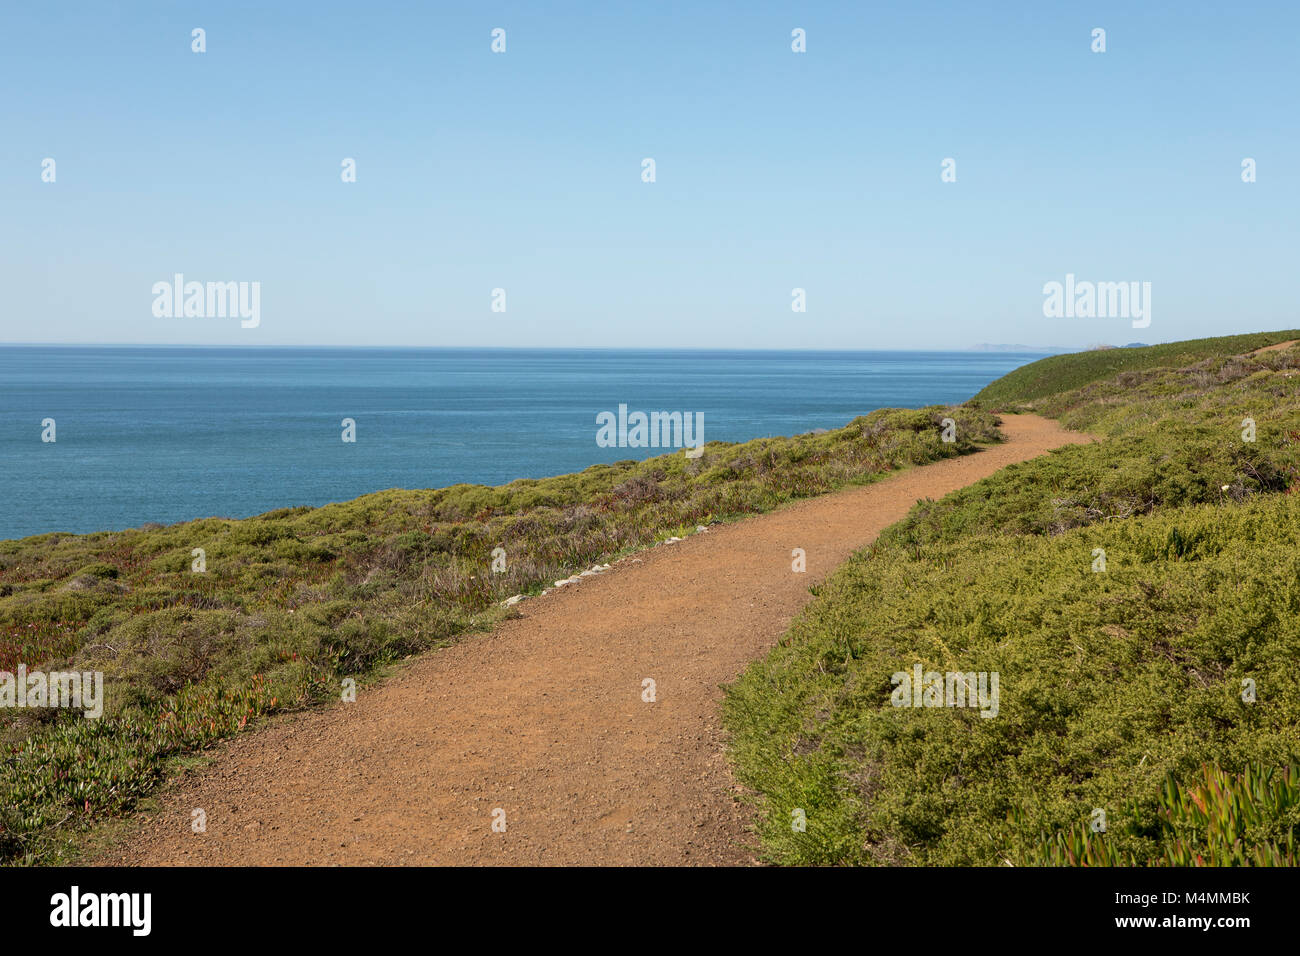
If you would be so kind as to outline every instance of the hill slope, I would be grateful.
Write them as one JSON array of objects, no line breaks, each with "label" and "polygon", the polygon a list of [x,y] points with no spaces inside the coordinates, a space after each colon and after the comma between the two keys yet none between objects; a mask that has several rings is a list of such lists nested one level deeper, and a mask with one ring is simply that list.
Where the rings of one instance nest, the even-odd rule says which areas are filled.
[{"label": "hill slope", "polygon": [[1182,368],[1209,359],[1221,359],[1300,338],[1300,329],[1185,341],[1137,348],[1110,349],[1051,356],[1023,366],[992,383],[975,395],[971,402],[987,407],[1006,408],[1015,403],[1027,403],[1051,395],[1058,395],[1094,382],[1110,379],[1123,371],[1143,371],[1158,368]]},{"label": "hill slope", "polygon": [[[1041,412],[1105,437],[1006,470],[936,502],[924,502],[831,578],[779,647],[729,689],[724,709],[737,775],[761,794],[761,834],[770,860],[793,863],[976,864],[1062,861],[1100,810],[1109,821],[1105,852],[1128,862],[1171,860],[1206,835],[1171,834],[1161,821],[1171,805],[1170,781],[1196,780],[1204,763],[1232,774],[1283,768],[1297,759],[1300,691],[1292,672],[1300,650],[1300,454],[1300,347],[1241,356],[1238,351],[1297,336],[1285,332],[1135,350],[1053,357],[1012,373],[980,393],[987,404],[1013,405],[1032,400]],[[920,665],[922,673],[998,674],[1000,699],[995,717],[964,706],[897,706],[894,677]],[[1243,850],[1282,860],[1300,813],[1300,801],[1290,797],[1233,833]],[[1140,356],[1116,375],[1106,362]],[[802,831],[790,824],[796,810],[807,820]],[[1178,368],[1157,367],[1159,360],[1184,361]]]}]

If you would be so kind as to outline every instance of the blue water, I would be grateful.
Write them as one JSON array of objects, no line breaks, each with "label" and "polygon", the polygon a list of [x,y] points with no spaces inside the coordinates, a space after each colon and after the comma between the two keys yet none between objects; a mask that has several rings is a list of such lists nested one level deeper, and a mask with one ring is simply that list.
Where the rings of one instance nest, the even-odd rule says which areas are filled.
[{"label": "blue water", "polygon": [[[388,488],[432,488],[462,482],[495,484],[580,470],[591,464],[659,454],[659,450],[597,447],[596,414],[626,404],[629,410],[703,412],[705,440],[738,441],[836,427],[869,410],[962,401],[1006,372],[1041,355],[980,352],[809,352],[421,349],[259,349],[84,347],[0,347],[0,539],[54,531],[90,532],[211,516],[242,517],[292,505],[318,505]],[[57,442],[41,442],[41,421],[55,418]],[[340,440],[345,416],[356,420],[356,444]]]}]

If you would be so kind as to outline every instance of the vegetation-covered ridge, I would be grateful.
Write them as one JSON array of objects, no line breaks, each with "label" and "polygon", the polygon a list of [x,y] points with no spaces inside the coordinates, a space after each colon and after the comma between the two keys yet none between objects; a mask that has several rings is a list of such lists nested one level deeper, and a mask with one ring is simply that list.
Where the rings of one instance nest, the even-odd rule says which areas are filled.
[{"label": "vegetation-covered ridge", "polygon": [[[997,438],[994,415],[974,408],[877,411],[827,433],[757,440],[741,444],[709,443],[697,460],[677,454],[591,467],[581,473],[496,487],[462,485],[431,491],[387,491],[319,508],[292,508],[242,520],[211,519],[90,535],[49,534],[0,543],[0,672],[29,668],[104,672],[106,707],[100,720],[60,709],[0,709],[0,861],[57,862],[75,858],[81,832],[92,825],[127,812],[167,776],[172,761],[254,725],[267,714],[339,699],[341,681],[488,626],[507,614],[501,599],[539,591],[561,577],[708,523],[765,511],[788,501],[875,479],[894,469],[963,454]],[[955,418],[957,442],[942,442],[941,422]],[[490,572],[496,547],[505,550],[505,573]]]},{"label": "vegetation-covered ridge", "polygon": [[[1062,388],[1046,392],[1031,364],[981,392],[985,408],[1023,405],[1104,438],[1022,463],[935,502],[923,502],[831,578],[778,647],[729,688],[724,707],[735,771],[758,794],[763,852],[772,862],[877,864],[1282,863],[1294,861],[1294,828],[1300,817],[1291,767],[1300,752],[1300,687],[1293,672],[1300,655],[1300,366],[1300,346],[1258,353],[1259,346],[1300,337],[1290,332],[1167,345],[1118,371],[1100,371],[1098,352],[1047,359]],[[996,717],[962,706],[897,706],[894,674],[924,672],[999,675]],[[1215,827],[1198,816],[1210,794]]]},{"label": "vegetation-covered ridge", "polygon": [[1183,341],[1137,348],[1100,349],[1092,351],[1051,356],[1022,366],[987,386],[974,397],[974,403],[1007,409],[1013,404],[1027,404],[1045,396],[1058,395],[1090,383],[1110,379],[1122,372],[1184,367],[1209,359],[1221,359],[1300,338],[1300,329]]}]

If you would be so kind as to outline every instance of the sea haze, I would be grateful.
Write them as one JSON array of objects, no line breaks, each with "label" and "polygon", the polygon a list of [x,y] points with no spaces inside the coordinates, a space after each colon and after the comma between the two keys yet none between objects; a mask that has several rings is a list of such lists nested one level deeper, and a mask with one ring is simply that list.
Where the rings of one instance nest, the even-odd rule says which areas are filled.
[{"label": "sea haze", "polygon": [[[388,488],[430,488],[465,482],[492,484],[581,470],[589,465],[663,453],[656,449],[598,448],[596,414],[626,404],[629,410],[703,412],[705,440],[737,441],[841,426],[854,417],[880,407],[908,407],[963,401],[994,379],[1047,353],[417,349],[263,349],[0,346],[0,539],[54,531],[87,532],[212,516],[243,517],[287,506],[325,504]],[[42,419],[56,419],[57,442],[42,443]],[[356,420],[356,444],[341,441],[343,418]]]}]

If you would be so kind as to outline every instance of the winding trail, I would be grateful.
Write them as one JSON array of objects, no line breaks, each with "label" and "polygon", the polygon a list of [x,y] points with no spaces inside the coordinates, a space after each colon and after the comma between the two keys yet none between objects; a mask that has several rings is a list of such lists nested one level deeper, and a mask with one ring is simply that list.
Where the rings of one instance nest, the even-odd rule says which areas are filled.
[{"label": "winding trail", "polygon": [[[902,471],[873,484],[803,501],[625,559],[603,574],[518,605],[522,617],[417,659],[400,676],[359,691],[357,703],[297,715],[220,745],[211,764],[180,778],[160,794],[161,812],[140,818],[133,833],[103,863],[156,865],[403,864],[743,864],[753,862],[747,812],[725,762],[718,712],[721,688],[778,639],[810,597],[809,589],[924,497],[937,498],[1007,466],[1089,438],[1036,415],[1007,416],[1001,429],[1009,441],[962,457]],[[191,832],[191,809],[205,809],[207,833]],[[791,572],[793,548],[806,551],[807,573]],[[643,679],[656,681],[656,702],[642,702]],[[505,810],[506,833],[492,830],[494,809]]]}]

